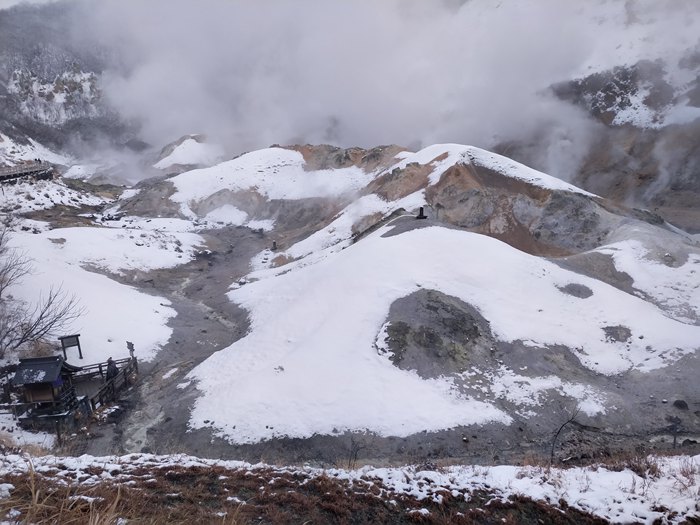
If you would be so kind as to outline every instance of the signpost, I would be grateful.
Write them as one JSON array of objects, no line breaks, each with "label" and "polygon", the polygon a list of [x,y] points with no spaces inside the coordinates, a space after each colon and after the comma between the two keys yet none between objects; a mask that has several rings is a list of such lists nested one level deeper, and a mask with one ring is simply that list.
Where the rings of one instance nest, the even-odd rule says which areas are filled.
[{"label": "signpost", "polygon": [[79,338],[80,334],[73,334],[75,335],[70,335],[59,337],[62,346],[62,350],[64,355],[64,360],[68,361],[67,360],[67,352],[66,352],[68,348],[76,347],[78,348],[79,358],[83,360],[83,356],[80,344]]}]

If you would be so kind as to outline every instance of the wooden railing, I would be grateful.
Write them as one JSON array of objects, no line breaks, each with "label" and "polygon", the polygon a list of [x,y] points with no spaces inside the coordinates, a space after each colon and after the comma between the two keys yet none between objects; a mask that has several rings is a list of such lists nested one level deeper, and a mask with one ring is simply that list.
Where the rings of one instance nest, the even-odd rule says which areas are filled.
[{"label": "wooden railing", "polygon": [[10,167],[0,168],[0,182],[12,181],[18,178],[29,176],[33,176],[47,175],[55,168],[52,164],[45,162],[32,162]]},{"label": "wooden railing", "polygon": [[[116,399],[119,392],[130,385],[131,376],[138,372],[138,364],[136,358],[129,358],[115,361],[116,364],[125,363],[125,366],[121,367],[117,375],[105,383],[96,394],[90,397],[90,404],[93,411],[102,406]],[[103,367],[106,372],[106,367],[101,366],[105,364],[100,364],[99,370],[93,374],[102,374]]]},{"label": "wooden railing", "polygon": [[[81,382],[94,379],[99,376],[102,378],[106,378],[107,366],[107,362],[106,362],[83,366],[80,371],[73,376],[73,382]],[[133,366],[134,371],[138,372],[138,368],[136,358],[126,358],[122,359],[114,360],[116,366],[121,369],[129,366]]]}]

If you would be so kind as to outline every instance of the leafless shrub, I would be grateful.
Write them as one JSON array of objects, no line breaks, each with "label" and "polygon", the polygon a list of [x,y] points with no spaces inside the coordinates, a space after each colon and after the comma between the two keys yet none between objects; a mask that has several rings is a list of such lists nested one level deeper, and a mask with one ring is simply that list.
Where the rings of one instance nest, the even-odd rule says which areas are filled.
[{"label": "leafless shrub", "polygon": [[7,294],[10,287],[17,284],[31,272],[31,261],[26,254],[10,246],[8,229],[4,228],[0,230],[0,359],[8,352],[15,351],[30,343],[39,344],[46,339],[67,329],[71,322],[78,318],[83,312],[76,297],[67,293],[60,287],[49,289],[34,307]]},{"label": "leafless shrub", "polygon": [[607,459],[604,465],[610,470],[615,471],[620,471],[628,469],[635,473],[639,477],[645,479],[648,477],[652,479],[657,479],[661,474],[661,470],[658,463],[658,459],[654,456],[633,454],[634,455],[623,454]]},{"label": "leafless shrub", "polygon": [[4,299],[5,293],[9,287],[18,282],[31,272],[31,262],[25,253],[9,246],[10,233],[7,227],[0,228],[0,301]]},{"label": "leafless shrub", "polygon": [[556,443],[559,436],[566,426],[573,422],[574,422],[580,411],[580,407],[577,406],[574,410],[571,415],[558,429],[553,437],[551,444],[550,457],[550,469],[554,462],[555,452]]},{"label": "leafless shrub", "polygon": [[[693,458],[687,457],[689,458],[681,458],[678,469],[671,474],[674,480],[674,485],[680,494],[686,494],[692,492],[698,481],[697,478],[700,473],[700,469],[695,464]],[[700,490],[698,490],[698,494],[700,495]]]}]

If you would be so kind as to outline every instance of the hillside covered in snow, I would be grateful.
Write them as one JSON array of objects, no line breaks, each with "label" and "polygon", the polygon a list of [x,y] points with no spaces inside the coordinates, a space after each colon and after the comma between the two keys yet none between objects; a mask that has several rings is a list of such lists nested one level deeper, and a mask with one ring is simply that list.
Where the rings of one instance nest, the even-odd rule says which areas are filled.
[{"label": "hillside covered in snow", "polygon": [[[189,3],[65,2],[0,3],[0,329],[0,474],[0,521],[44,519],[11,499],[36,500],[28,481],[36,472],[56,498],[69,477],[91,488],[68,496],[88,513],[111,501],[102,490],[153,483],[155,499],[190,501],[176,485],[207,476],[219,499],[192,495],[218,511],[216,518],[283,522],[276,483],[289,488],[284,504],[299,505],[290,521],[373,516],[377,521],[470,522],[489,506],[488,522],[521,519],[526,508],[545,521],[679,523],[696,519],[700,422],[700,109],[700,12],[694,1],[596,0],[581,6],[549,0],[496,5],[485,0],[422,4],[398,1],[354,6],[313,1],[296,11],[276,0],[268,12],[253,3],[214,2],[205,9]],[[24,340],[12,337],[29,326],[52,296],[76,305],[74,320]],[[41,356],[57,364],[55,380],[42,383],[47,370],[15,377],[20,361]],[[119,392],[106,374],[109,357],[131,367]],[[79,333],[81,357],[71,346],[62,365],[58,336]],[[97,398],[76,389],[78,374],[89,370]],[[52,453],[44,459],[26,459],[35,446]],[[184,470],[164,475],[174,461]]]},{"label": "hillside covered in snow", "polygon": [[[416,453],[482,457],[494,448],[509,456],[534,446],[543,452],[556,426],[575,413],[580,433],[567,445],[584,455],[631,440],[636,443],[693,442],[698,432],[696,362],[700,329],[700,250],[697,240],[646,211],[628,208],[495,154],[474,147],[446,144],[411,152],[393,146],[367,150],[308,146],[259,150],[216,165],[142,183],[116,197],[89,192],[74,179],[18,183],[7,188],[7,208],[15,217],[12,245],[33,254],[33,286],[13,290],[15,298],[32,303],[54,282],[77,295],[86,311],[75,330],[83,335],[86,357],[94,362],[128,356],[125,339],[135,343],[140,360],[148,361],[142,411],[124,414],[125,440],[107,445],[122,450],[159,450],[166,438],[181,451],[255,458],[260,453],[287,456],[280,443],[302,438],[300,457],[319,460],[350,440],[362,439],[367,457],[399,457]],[[43,200],[21,203],[42,184]],[[162,402],[172,396],[181,400],[177,405]]]}]

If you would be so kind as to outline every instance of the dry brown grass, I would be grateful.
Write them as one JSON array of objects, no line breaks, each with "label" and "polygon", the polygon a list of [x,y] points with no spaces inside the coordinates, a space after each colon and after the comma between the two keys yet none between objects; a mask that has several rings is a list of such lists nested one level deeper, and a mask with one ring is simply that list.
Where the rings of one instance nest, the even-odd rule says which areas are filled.
[{"label": "dry brown grass", "polygon": [[[573,523],[596,524],[605,522],[571,508],[562,500],[557,507],[516,495],[503,502],[488,490],[472,492],[466,497],[436,488],[441,504],[428,499],[420,501],[408,495],[391,492],[377,480],[356,480],[352,483],[329,475],[269,468],[232,468],[204,465],[166,467],[132,463],[126,457],[118,467],[93,464],[77,472],[70,469],[58,458],[56,462],[35,471],[30,461],[27,472],[6,476],[1,480],[14,486],[10,497],[0,501],[0,522],[43,524],[53,523],[111,525],[125,521],[131,524],[163,524],[220,523],[226,525],[304,523],[364,524],[369,523],[427,523],[431,524],[492,523]],[[653,457],[637,454],[618,454],[600,465],[612,470],[630,469],[642,478],[642,484],[649,483],[660,474],[659,463]],[[680,463],[675,476],[679,490],[686,494],[697,492],[698,466],[688,460]],[[527,462],[542,470],[543,476],[548,466],[545,459],[538,463],[533,456]],[[646,491],[644,486],[634,486],[631,490],[635,493]],[[438,470],[445,470],[448,465],[435,465]],[[549,482],[557,483],[553,476]]]},{"label": "dry brown grass", "polygon": [[[59,463],[51,470],[39,472],[30,467],[28,473],[9,476],[4,482],[14,485],[11,497],[0,501],[0,519],[13,520],[17,523],[46,524],[50,523],[112,525],[125,521],[131,524],[165,524],[220,523],[224,525],[306,523],[318,524],[425,523],[433,524],[488,523],[602,523],[602,521],[572,509],[558,510],[546,504],[519,497],[503,502],[496,501],[488,491],[474,492],[468,500],[461,495],[456,497],[446,490],[440,491],[442,504],[427,500],[419,501],[405,494],[388,494],[370,481],[357,481],[353,484],[327,475],[312,476],[302,472],[283,472],[272,469],[228,469],[217,466],[197,466],[162,468],[142,466],[131,468],[119,481],[111,478],[89,486]],[[95,479],[111,474],[98,466],[92,466],[84,472]],[[429,515],[419,514],[419,509],[428,509]]]},{"label": "dry brown grass", "polygon": [[0,452],[5,453],[20,453],[20,452],[28,454],[33,457],[39,457],[47,455],[52,451],[38,445],[30,444],[25,444],[20,447],[16,443],[12,435],[6,432],[0,432]]}]

